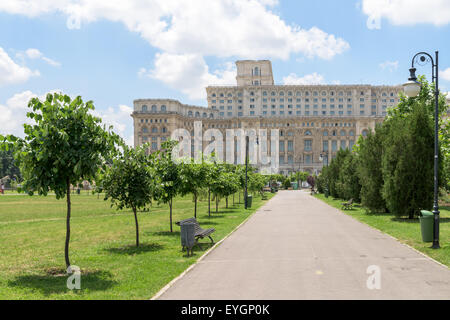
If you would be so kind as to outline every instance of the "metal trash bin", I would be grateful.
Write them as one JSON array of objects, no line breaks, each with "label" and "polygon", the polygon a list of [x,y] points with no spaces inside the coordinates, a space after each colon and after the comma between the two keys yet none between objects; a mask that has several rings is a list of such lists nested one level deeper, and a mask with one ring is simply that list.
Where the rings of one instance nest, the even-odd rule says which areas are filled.
[{"label": "metal trash bin", "polygon": [[432,242],[433,240],[433,235],[434,219],[434,215],[431,211],[421,210],[421,214],[419,217],[421,229],[421,233],[423,242]]},{"label": "metal trash bin", "polygon": [[180,224],[180,229],[181,241],[182,249],[186,248],[188,256],[189,256],[189,251],[190,251],[192,255],[193,251],[193,247],[195,244],[195,225],[196,224],[187,222],[185,223]]},{"label": "metal trash bin", "polygon": [[248,195],[247,198],[247,208],[251,208],[252,204],[252,195]]}]

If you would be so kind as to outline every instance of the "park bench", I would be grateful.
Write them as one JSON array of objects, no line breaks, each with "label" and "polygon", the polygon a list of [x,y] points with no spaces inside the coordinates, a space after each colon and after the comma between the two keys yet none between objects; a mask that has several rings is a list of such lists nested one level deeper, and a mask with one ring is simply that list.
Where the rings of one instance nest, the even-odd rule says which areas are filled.
[{"label": "park bench", "polygon": [[198,240],[199,239],[204,239],[202,238],[207,237],[212,241],[210,242],[214,243],[214,241],[210,235],[216,230],[214,228],[202,229],[199,224],[195,218],[190,218],[188,219],[187,219],[176,222],[176,225],[180,226],[181,224],[186,223],[192,223],[194,224],[195,234],[195,240],[197,244]]},{"label": "park bench", "polygon": [[347,209],[352,209],[353,201],[353,199],[351,199],[346,202],[342,203],[342,209],[346,210]]}]

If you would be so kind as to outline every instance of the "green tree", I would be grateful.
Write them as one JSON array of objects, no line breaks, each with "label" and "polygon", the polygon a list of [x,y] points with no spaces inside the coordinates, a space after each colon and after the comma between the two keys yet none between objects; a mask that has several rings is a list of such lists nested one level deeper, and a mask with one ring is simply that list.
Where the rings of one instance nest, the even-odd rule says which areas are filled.
[{"label": "green tree", "polygon": [[100,178],[102,189],[105,193],[105,200],[111,199],[111,206],[115,206],[119,209],[127,208],[132,209],[135,218],[136,240],[136,247],[139,247],[139,227],[137,214],[137,210],[145,208],[151,201],[154,195],[158,193],[158,188],[161,184],[155,172],[155,154],[147,155],[148,145],[147,144],[134,148],[123,145],[121,154],[113,160],[112,165],[106,168]]},{"label": "green tree", "polygon": [[377,125],[374,132],[370,131],[366,137],[360,137],[358,141],[357,156],[357,171],[361,187],[360,197],[362,206],[373,212],[386,212],[386,203],[383,197],[382,193],[384,181],[383,177],[382,168],[383,141],[384,137],[383,132],[383,128],[381,125]]},{"label": "green tree", "polygon": [[249,184],[249,191],[253,192],[257,192],[260,193],[261,197],[263,194],[263,190],[262,192],[263,187],[267,184],[269,178],[259,173],[253,173],[250,175]]},{"label": "green tree", "polygon": [[384,151],[382,159],[384,184],[383,195],[389,210],[400,216],[407,216],[411,219],[423,209],[430,209],[433,201],[434,135],[433,121],[425,104],[416,101],[410,114],[391,117],[385,124],[387,132],[384,142]]},{"label": "green tree", "polygon": [[183,162],[179,164],[180,176],[180,182],[181,180],[180,189],[180,194],[185,195],[191,193],[193,196],[195,205],[194,208],[194,216],[196,219],[197,207],[197,202],[199,194],[201,189],[205,187],[208,169],[207,165],[205,163],[197,164],[193,161],[195,160],[191,158],[189,162]]},{"label": "green tree", "polygon": [[306,181],[309,175],[309,173],[304,171],[298,171],[300,172],[296,172],[295,176],[298,183],[298,188],[301,189],[301,188],[303,181]]},{"label": "green tree", "polygon": [[173,199],[180,191],[181,180],[180,175],[180,169],[178,165],[173,161],[172,156],[172,151],[177,142],[168,140],[170,141],[163,142],[161,150],[157,153],[158,155],[155,167],[156,173],[160,181],[160,188],[157,188],[157,192],[155,197],[163,202],[169,204],[169,212],[170,232],[173,232],[172,217],[173,203]]},{"label": "green tree", "polygon": [[343,198],[342,187],[339,183],[340,171],[346,158],[351,151],[345,150],[339,150],[337,153],[335,158],[331,160],[330,164],[326,169],[326,175],[330,194],[335,198]]},{"label": "green tree", "polygon": [[6,181],[6,185],[10,184],[11,179],[12,180],[21,181],[22,178],[21,175],[19,167],[16,164],[14,160],[14,155],[13,150],[10,150],[6,151],[0,150],[0,179],[1,179],[7,176],[9,177],[8,181]]},{"label": "green tree", "polygon": [[357,156],[352,152],[346,149],[346,156],[343,162],[339,172],[339,178],[338,182],[339,186],[340,194],[343,199],[352,199],[357,202],[360,202],[361,185],[359,179],[357,172]]},{"label": "green tree", "polygon": [[46,196],[51,189],[55,192],[57,199],[66,197],[67,205],[65,250],[65,258],[66,266],[70,267],[69,252],[71,207],[70,192],[70,186],[84,180],[91,180],[96,174],[100,166],[105,165],[105,160],[110,158],[119,138],[101,126],[101,120],[90,113],[94,108],[92,101],[84,103],[79,95],[73,100],[67,95],[55,93],[47,95],[45,100],[41,101],[37,98],[31,99],[28,106],[32,111],[28,112],[27,117],[34,120],[35,124],[24,124],[25,139],[12,136],[7,136],[7,143],[3,143],[3,150],[8,149],[12,145],[15,161],[19,166],[24,179],[21,190],[25,191],[30,195],[36,193]]}]

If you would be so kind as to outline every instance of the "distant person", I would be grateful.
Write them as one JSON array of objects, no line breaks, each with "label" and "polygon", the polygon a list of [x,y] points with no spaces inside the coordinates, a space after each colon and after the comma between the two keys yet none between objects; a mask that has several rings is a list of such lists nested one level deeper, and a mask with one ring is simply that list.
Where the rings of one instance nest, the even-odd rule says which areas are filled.
[{"label": "distant person", "polygon": [[5,187],[3,183],[1,183],[1,187],[0,187],[2,195],[3,193],[4,195],[4,191]]}]

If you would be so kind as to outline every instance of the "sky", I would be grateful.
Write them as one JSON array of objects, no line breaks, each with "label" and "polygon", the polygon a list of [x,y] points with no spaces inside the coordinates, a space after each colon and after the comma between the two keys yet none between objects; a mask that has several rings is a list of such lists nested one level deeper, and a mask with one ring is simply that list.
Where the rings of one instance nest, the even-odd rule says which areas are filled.
[{"label": "sky", "polygon": [[[425,51],[433,55],[439,50],[440,88],[444,93],[450,90],[450,0],[440,0],[226,0],[0,0],[0,134],[14,134],[23,137],[23,123],[28,122],[26,116],[28,99],[36,96],[43,99],[48,92],[60,92],[94,101],[95,112],[131,145],[133,140],[132,113],[133,100],[147,98],[171,98],[187,104],[206,106],[206,85],[235,85],[235,61],[241,59],[271,59],[275,84],[355,84],[394,85],[403,83],[407,80],[412,57],[418,52]],[[417,72],[431,79],[431,65],[419,66]]]}]

